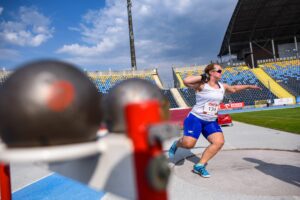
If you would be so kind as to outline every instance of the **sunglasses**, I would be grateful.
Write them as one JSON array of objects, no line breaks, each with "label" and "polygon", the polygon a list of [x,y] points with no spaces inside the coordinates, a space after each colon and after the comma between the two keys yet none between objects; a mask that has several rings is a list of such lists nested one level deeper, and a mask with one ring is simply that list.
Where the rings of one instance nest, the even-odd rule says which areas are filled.
[{"label": "sunglasses", "polygon": [[218,70],[213,70],[216,72],[221,74],[222,72],[222,70],[220,69]]}]

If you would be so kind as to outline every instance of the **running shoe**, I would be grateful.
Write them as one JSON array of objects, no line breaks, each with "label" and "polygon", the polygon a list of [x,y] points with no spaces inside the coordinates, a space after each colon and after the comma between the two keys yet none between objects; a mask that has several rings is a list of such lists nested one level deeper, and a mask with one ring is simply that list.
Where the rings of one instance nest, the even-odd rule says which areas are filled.
[{"label": "running shoe", "polygon": [[193,171],[194,173],[198,174],[203,177],[205,178],[209,178],[210,176],[210,175],[207,170],[206,171],[205,165],[199,164],[199,163],[195,165],[194,164]]},{"label": "running shoe", "polygon": [[169,154],[169,158],[171,158],[171,159],[175,157],[175,154],[178,148],[177,145],[177,141],[174,141],[168,152]]}]

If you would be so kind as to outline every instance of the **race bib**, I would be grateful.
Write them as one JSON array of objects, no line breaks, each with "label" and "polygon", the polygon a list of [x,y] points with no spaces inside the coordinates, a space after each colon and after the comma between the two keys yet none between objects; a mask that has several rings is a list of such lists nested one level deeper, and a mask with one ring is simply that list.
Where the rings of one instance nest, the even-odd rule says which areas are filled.
[{"label": "race bib", "polygon": [[207,102],[206,104],[205,102],[204,109],[204,113],[211,115],[217,115],[218,109],[219,104],[211,102]]}]

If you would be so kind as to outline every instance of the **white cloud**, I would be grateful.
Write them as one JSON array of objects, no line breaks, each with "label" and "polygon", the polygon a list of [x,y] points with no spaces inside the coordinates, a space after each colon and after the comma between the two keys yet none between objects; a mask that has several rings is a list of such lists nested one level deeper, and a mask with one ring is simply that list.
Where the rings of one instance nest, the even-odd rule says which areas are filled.
[{"label": "white cloud", "polygon": [[39,46],[46,41],[51,38],[54,31],[54,28],[50,26],[51,22],[50,19],[45,16],[41,13],[34,7],[20,7],[18,12],[14,20],[4,20],[0,22],[0,41],[4,43],[16,45],[21,46],[30,46],[35,47]]},{"label": "white cloud", "polygon": [[115,46],[115,41],[114,43],[113,38],[107,38],[109,37],[103,39],[103,40],[95,46],[92,46],[90,47],[77,44],[65,45],[56,52],[59,53],[72,53],[73,55],[82,56],[88,56],[86,57],[92,56],[96,56],[102,53],[104,53],[110,50]]},{"label": "white cloud", "polygon": [[[144,0],[133,1],[132,11],[137,63],[139,68],[171,66],[174,65],[178,66],[200,64],[208,63],[209,59],[215,58],[218,52],[229,21],[237,1],[233,0]],[[90,65],[130,66],[130,57],[127,15],[126,1],[112,0],[107,0],[106,5],[103,9],[95,10],[91,10],[84,15],[81,22],[77,28],[71,28],[81,33],[82,41],[72,44],[66,44],[57,50],[57,53],[62,53],[70,56],[69,59],[74,60],[79,64]]]},{"label": "white cloud", "polygon": [[4,9],[3,7],[0,7],[0,15],[1,15]]}]

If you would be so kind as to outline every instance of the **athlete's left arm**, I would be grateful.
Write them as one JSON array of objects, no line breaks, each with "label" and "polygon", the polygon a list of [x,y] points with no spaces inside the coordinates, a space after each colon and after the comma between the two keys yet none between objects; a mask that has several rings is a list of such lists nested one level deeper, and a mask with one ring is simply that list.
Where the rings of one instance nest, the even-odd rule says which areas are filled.
[{"label": "athlete's left arm", "polygon": [[231,86],[226,84],[223,84],[226,92],[231,93],[235,93],[243,90],[250,89],[254,89],[261,90],[263,89],[255,85],[235,85]]}]

